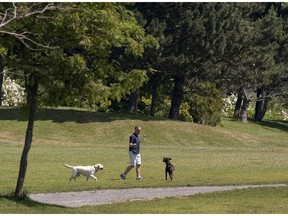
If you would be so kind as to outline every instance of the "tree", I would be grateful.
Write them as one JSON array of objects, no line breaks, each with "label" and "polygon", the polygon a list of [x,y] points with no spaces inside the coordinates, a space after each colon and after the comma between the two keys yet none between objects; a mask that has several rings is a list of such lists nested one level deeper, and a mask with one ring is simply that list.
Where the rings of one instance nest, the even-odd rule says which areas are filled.
[{"label": "tree", "polygon": [[[49,47],[34,39],[30,38],[30,34],[33,35],[32,32],[24,32],[19,33],[15,32],[15,29],[21,30],[23,27],[23,23],[27,22],[32,16],[36,19],[35,16],[56,8],[51,4],[42,3],[38,4],[30,3],[17,4],[13,3],[13,14],[10,13],[12,9],[8,7],[3,14],[1,25],[1,29],[0,33],[5,36],[7,35],[22,43],[17,46],[23,48],[23,50],[28,49],[32,51]],[[23,150],[20,162],[19,174],[15,191],[14,196],[19,197],[23,196],[23,186],[27,168],[28,158],[28,153],[31,147],[32,141],[34,122],[35,115],[37,104],[37,95],[39,83],[39,77],[30,70],[29,74],[24,74],[26,83],[27,100],[29,108],[29,115],[28,124],[26,132],[26,136]],[[16,40],[12,40],[7,44],[11,45]],[[10,49],[14,49],[15,47],[10,47]],[[17,20],[19,22],[14,22]]]},{"label": "tree", "polygon": [[[240,117],[243,123],[247,123],[247,109],[251,101],[256,103],[256,112],[254,117],[259,120],[264,117],[267,107],[269,99],[267,95],[265,95],[265,90],[271,83],[274,77],[282,73],[283,69],[285,68],[283,64],[280,64],[277,58],[279,46],[279,42],[282,36],[283,23],[281,18],[277,16],[275,9],[273,7],[268,10],[266,15],[249,23],[253,31],[248,34],[253,34],[253,38],[249,41],[250,47],[244,53],[246,52],[246,59],[238,59],[237,64],[242,61],[243,65],[242,69],[238,71],[241,78],[236,81],[241,83],[240,89],[243,89],[243,102],[241,110],[242,115]],[[257,90],[258,98],[248,97],[248,89],[255,91]]]},{"label": "tree", "polygon": [[[262,118],[276,84],[281,76],[285,86],[285,73],[287,52],[284,32],[285,28],[286,12],[287,8],[284,3],[155,3],[138,3],[135,8],[142,13],[138,21],[147,31],[156,37],[160,45],[159,49],[146,52],[150,56],[143,56],[148,65],[155,69],[155,73],[149,76],[150,93],[153,95],[151,105],[151,115],[155,111],[155,98],[159,86],[174,82],[174,88],[171,92],[170,118],[178,118],[181,103],[193,99],[185,96],[189,92],[196,92],[198,82],[214,82],[217,89],[223,90],[223,86],[230,85],[232,91],[239,95],[235,110],[235,116],[239,117],[243,122],[247,122],[247,108],[251,102],[256,102],[258,113],[254,115]],[[258,98],[251,94],[258,89]],[[166,92],[161,92],[161,96],[171,91],[166,88]],[[277,7],[278,14],[274,11]],[[216,108],[216,104],[210,105]]]},{"label": "tree", "polygon": [[[145,30],[148,34],[152,35],[157,39],[158,45],[146,50],[143,56],[143,61],[146,68],[148,68],[150,73],[148,73],[149,81],[143,88],[142,92],[145,92],[146,96],[149,97],[151,96],[151,104],[149,112],[151,116],[155,116],[156,105],[161,103],[161,101],[169,91],[167,91],[166,85],[170,83],[169,79],[170,73],[165,66],[163,53],[169,44],[172,40],[171,35],[166,33],[167,25],[167,20],[170,11],[166,11],[165,4],[157,3],[136,3],[133,8],[136,12],[136,17],[138,22]],[[158,90],[163,85],[165,85],[165,91],[159,93]]]},{"label": "tree", "polygon": [[[24,20],[28,18],[39,14],[43,14],[44,12],[56,8],[51,4],[43,3],[37,4],[20,4],[16,7],[16,3],[12,3],[13,7],[10,7],[10,3],[1,3],[0,8],[3,12],[1,18],[0,30],[0,34],[5,37],[7,35],[17,39],[24,45],[30,49],[34,49],[30,46],[32,45],[43,48],[48,48],[42,44],[37,42],[29,37],[32,32],[25,32],[17,33],[14,28],[15,26],[15,21]],[[32,137],[34,121],[34,116],[36,109],[36,105],[38,85],[38,80],[36,76],[33,75],[28,78],[32,80],[33,84],[27,88],[29,97],[30,108],[30,112],[25,142],[20,164],[19,176],[17,182],[15,193],[14,196],[19,197],[23,195],[23,185],[25,177],[27,166],[27,161],[28,153],[30,149],[32,141]],[[1,89],[2,91],[3,77],[3,72],[2,57],[1,60]],[[2,43],[1,50],[1,55],[5,49]]]},{"label": "tree", "polygon": [[[60,11],[49,11],[43,16],[39,15],[31,19],[27,19],[23,22],[14,24],[19,29],[26,29],[35,35],[35,41],[42,44],[48,44],[52,47],[57,47],[57,49],[38,50],[27,47],[25,43],[14,44],[13,52],[11,52],[9,60],[11,65],[17,65],[17,69],[23,72],[27,94],[27,99],[30,110],[25,142],[21,160],[18,180],[14,196],[19,197],[23,195],[23,186],[27,167],[28,155],[32,143],[33,131],[36,109],[38,105],[45,106],[69,105],[88,107],[99,109],[106,107],[110,104],[110,99],[119,99],[128,93],[133,89],[135,82],[140,85],[145,79],[145,71],[134,69],[127,71],[121,71],[122,67],[116,62],[109,58],[113,47],[123,47],[126,53],[131,53],[132,55],[139,56],[144,52],[145,47],[153,43],[153,38],[146,36],[142,28],[138,26],[131,12],[125,9],[124,5],[113,3],[60,3],[56,6],[70,8],[63,13]],[[28,7],[30,3],[22,3]],[[50,20],[45,18],[50,16]]]},{"label": "tree", "polygon": [[286,48],[287,46],[287,38],[288,34],[287,29],[287,4],[283,3],[268,3],[267,2],[263,17],[264,16],[268,18],[263,25],[267,25],[269,21],[272,25],[272,31],[275,34],[265,35],[269,42],[277,44],[277,52],[274,57],[276,64],[277,65],[270,69],[273,70],[272,75],[268,77],[269,82],[265,81],[262,85],[257,87],[257,99],[256,103],[255,110],[254,120],[258,121],[262,121],[264,117],[268,107],[269,102],[278,98],[287,96],[287,89],[283,86],[287,86],[287,61],[286,61],[288,53]]},{"label": "tree", "polygon": [[[240,8],[236,4],[218,3],[159,3],[143,4],[137,7],[141,12],[147,22],[145,29],[152,29],[152,33],[160,42],[160,49],[155,52],[157,57],[149,61],[150,64],[153,60],[157,63],[157,67],[153,67],[156,71],[160,71],[165,76],[166,80],[172,77],[174,84],[174,88],[171,99],[171,105],[169,114],[169,118],[177,119],[179,115],[179,109],[183,99],[184,91],[184,87],[193,88],[193,84],[190,80],[205,79],[211,81],[215,80],[221,71],[219,62],[224,62],[223,58],[229,58],[228,51],[231,47],[227,39],[236,28],[239,27],[239,17],[241,18]],[[153,26],[158,26],[160,30],[155,32]],[[186,86],[189,82],[192,86]]]},{"label": "tree", "polygon": [[21,31],[23,32],[16,32],[15,30],[11,29],[11,23],[15,23],[17,21],[26,19],[26,18],[34,16],[45,13],[45,12],[53,10],[60,9],[59,7],[55,7],[53,3],[40,3],[36,4],[34,3],[30,4],[12,3],[1,3],[0,8],[3,12],[1,16],[0,33],[0,34],[5,35],[9,35],[17,39],[23,43],[26,47],[32,48],[31,46],[33,45],[39,48],[39,47],[44,48],[49,48],[49,45],[45,45],[38,42],[31,37],[31,32]]},{"label": "tree", "polygon": [[2,104],[2,96],[3,74],[3,59],[6,52],[5,47],[9,38],[4,36],[8,35],[20,41],[28,47],[31,48],[31,45],[34,45],[39,48],[39,47],[44,48],[48,48],[48,46],[39,43],[32,38],[30,32],[16,32],[16,29],[11,28],[11,24],[15,23],[17,21],[22,20],[28,17],[36,16],[36,15],[45,13],[46,11],[53,10],[57,9],[53,3],[32,4],[28,5],[22,4],[10,3],[0,3],[0,11],[2,11],[0,18],[1,23],[0,24],[0,35],[2,35],[2,38],[5,37],[5,39],[0,45],[0,107]]}]

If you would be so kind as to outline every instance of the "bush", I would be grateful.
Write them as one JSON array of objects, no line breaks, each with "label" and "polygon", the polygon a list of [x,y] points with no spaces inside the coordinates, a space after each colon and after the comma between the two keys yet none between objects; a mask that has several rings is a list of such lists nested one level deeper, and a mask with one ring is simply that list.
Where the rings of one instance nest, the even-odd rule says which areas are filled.
[{"label": "bush", "polygon": [[[288,111],[282,103],[278,101],[271,101],[268,106],[268,109],[264,117],[265,120],[288,120]],[[224,99],[223,100],[224,106],[222,112],[226,117],[233,117],[233,115],[237,99],[237,96],[233,94],[232,95],[227,97]],[[248,116],[251,118],[253,118],[255,111],[255,102],[250,102],[248,109]]]},{"label": "bush", "polygon": [[189,112],[193,117],[194,122],[206,125],[215,126],[221,121],[221,117],[222,111],[224,105],[222,100],[223,96],[222,91],[218,89],[217,88],[215,84],[210,82],[200,82],[202,83],[198,83],[195,87],[195,93],[191,93],[189,99],[188,97],[188,102],[190,106],[190,108]]},{"label": "bush", "polygon": [[25,93],[25,89],[23,88],[14,81],[16,80],[11,80],[9,77],[4,75],[2,90],[3,90],[2,99],[2,105],[5,106],[19,106],[24,104],[25,102],[26,95]]},{"label": "bush", "polygon": [[179,119],[183,121],[192,122],[193,122],[193,118],[191,114],[189,113],[190,107],[188,102],[185,102],[181,104],[179,114]]},{"label": "bush", "polygon": [[287,121],[288,119],[288,110],[284,108],[284,104],[280,104],[282,103],[272,101],[272,102],[269,103],[267,112],[265,114],[264,119],[267,120],[282,120]]},{"label": "bush", "polygon": [[[158,117],[168,117],[170,107],[171,103],[170,99],[168,97],[161,101],[162,102],[158,101],[157,100],[157,104],[155,108],[155,116]],[[142,96],[140,102],[139,100],[138,106],[139,110],[140,110],[144,113],[148,115],[150,110],[152,100],[151,96],[150,98],[146,98]]]},{"label": "bush", "polygon": [[237,97],[235,94],[233,94],[223,99],[224,106],[222,110],[222,114],[223,113],[225,117],[233,117],[234,111],[236,105]]}]

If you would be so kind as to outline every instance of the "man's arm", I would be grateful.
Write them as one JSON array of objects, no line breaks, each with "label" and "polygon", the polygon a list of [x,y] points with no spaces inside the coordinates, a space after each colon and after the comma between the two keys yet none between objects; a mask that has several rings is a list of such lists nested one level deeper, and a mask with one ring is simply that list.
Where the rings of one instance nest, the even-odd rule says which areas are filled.
[{"label": "man's arm", "polygon": [[130,141],[129,146],[130,147],[134,147],[138,145],[135,143],[131,143]]}]

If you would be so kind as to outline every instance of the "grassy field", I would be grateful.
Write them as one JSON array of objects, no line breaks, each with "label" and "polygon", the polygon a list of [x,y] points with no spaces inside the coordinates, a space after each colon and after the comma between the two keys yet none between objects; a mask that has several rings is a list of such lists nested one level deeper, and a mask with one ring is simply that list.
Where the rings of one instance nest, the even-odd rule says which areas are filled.
[{"label": "grassy field", "polygon": [[[27,193],[91,190],[115,188],[188,186],[211,185],[265,184],[274,183],[288,183],[287,167],[288,163],[288,127],[287,122],[264,122],[260,124],[250,123],[245,125],[231,119],[223,119],[222,123],[223,127],[210,127],[184,122],[153,118],[142,115],[138,115],[115,113],[94,113],[81,110],[59,109],[48,109],[37,112],[33,141],[28,160],[28,168],[24,186]],[[183,198],[158,199],[151,201],[132,202],[99,207],[65,208],[39,204],[28,200],[24,201],[13,200],[8,195],[14,191],[16,183],[27,124],[25,116],[19,109],[7,108],[0,108],[0,160],[1,164],[0,187],[0,213],[173,213],[288,213],[287,195],[288,187],[274,188],[262,188],[216,193]],[[146,179],[141,182],[135,181],[135,169],[130,172],[126,181],[120,180],[119,175],[129,163],[127,150],[128,138],[136,124],[142,125],[142,135],[146,133],[146,137],[142,142],[142,175]],[[91,180],[86,183],[85,178],[80,176],[76,182],[69,182],[70,172],[63,164],[78,165],[91,165],[96,163],[101,163],[105,166],[104,171],[97,173],[98,183]],[[176,168],[175,175],[175,180],[166,182],[164,178],[164,164],[162,160],[162,156],[170,156]],[[133,208],[128,207],[133,203]]]}]

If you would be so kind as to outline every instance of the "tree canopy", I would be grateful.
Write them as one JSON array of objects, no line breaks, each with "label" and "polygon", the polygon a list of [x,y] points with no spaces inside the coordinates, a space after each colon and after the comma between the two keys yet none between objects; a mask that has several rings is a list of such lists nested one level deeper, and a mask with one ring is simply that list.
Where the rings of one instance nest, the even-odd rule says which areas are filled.
[{"label": "tree canopy", "polygon": [[[32,141],[35,114],[38,103],[43,106],[56,106],[61,105],[70,106],[91,107],[97,109],[105,108],[110,105],[110,99],[119,100],[131,91],[140,87],[147,78],[145,71],[136,67],[124,71],[117,61],[110,59],[114,48],[123,48],[124,55],[132,55],[140,58],[146,47],[156,46],[157,42],[154,38],[146,34],[143,28],[138,25],[131,11],[127,10],[124,5],[113,3],[59,3],[53,4],[53,10],[46,10],[41,13],[35,13],[33,17],[28,16],[26,11],[23,16],[17,11],[25,11],[37,7],[46,7],[51,4],[45,5],[41,3],[21,3],[13,4],[15,18],[9,18],[9,3],[2,3],[2,8],[7,8],[3,14],[2,23],[6,22],[6,18],[12,20],[5,27],[5,32],[0,32],[6,35],[12,36],[8,44],[2,45],[7,50],[7,66],[11,66],[19,75],[24,77],[27,96],[27,103],[29,107],[29,118],[24,148],[22,155],[19,174],[15,196],[21,196],[27,165],[27,159]],[[13,22],[20,18],[22,22]],[[19,35],[26,35],[24,40]]]}]

